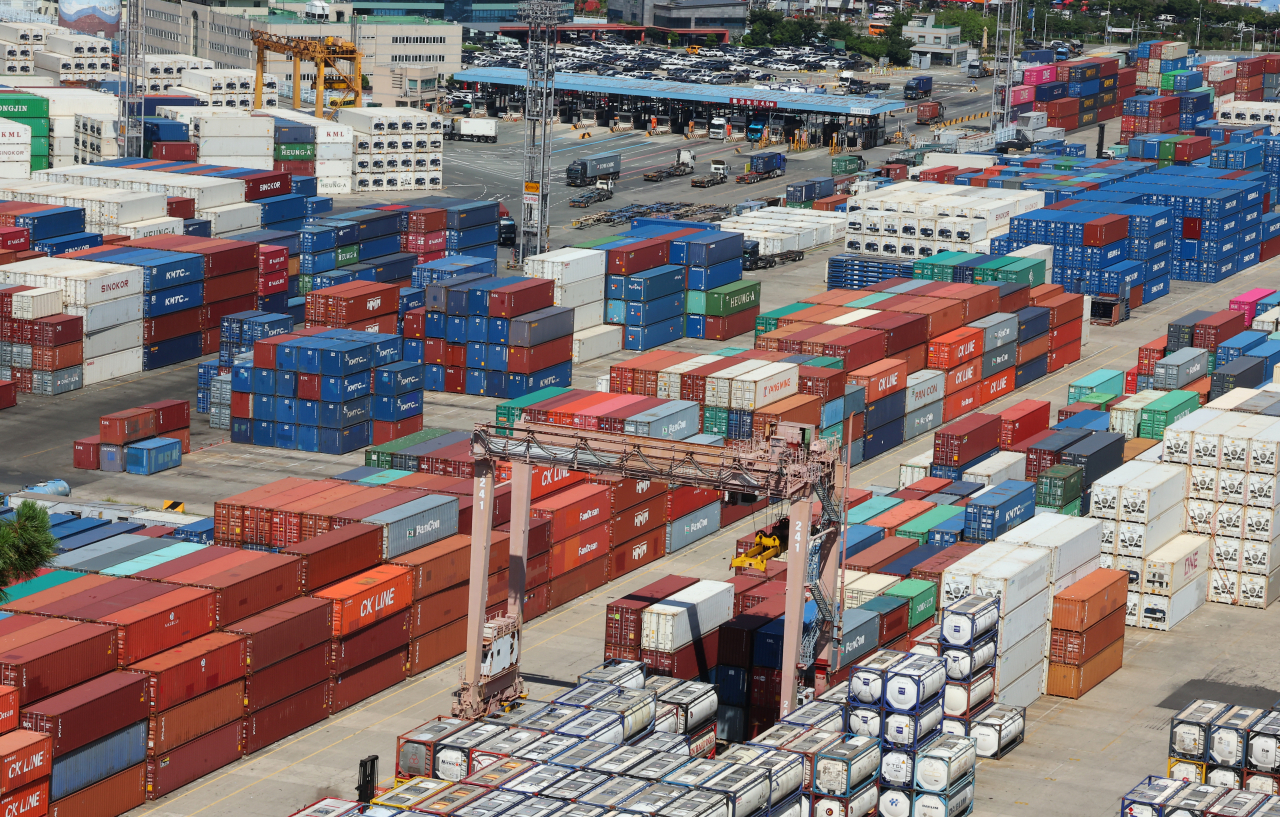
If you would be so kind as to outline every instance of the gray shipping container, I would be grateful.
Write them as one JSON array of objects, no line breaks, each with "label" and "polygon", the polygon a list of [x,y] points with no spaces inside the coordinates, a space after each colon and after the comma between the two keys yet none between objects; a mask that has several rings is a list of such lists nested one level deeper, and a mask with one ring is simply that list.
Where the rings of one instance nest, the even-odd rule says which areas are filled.
[{"label": "gray shipping container", "polygon": [[864,453],[864,439],[860,438],[852,442],[841,451],[841,461],[849,463],[851,467],[863,463]]},{"label": "gray shipping container", "polygon": [[52,396],[80,389],[82,387],[83,375],[82,366],[79,364],[52,372],[44,371],[32,371],[32,393],[47,396]]},{"label": "gray shipping container", "polygon": [[986,378],[1015,366],[1017,349],[1016,345],[1008,344],[983,353],[982,377]]},{"label": "gray shipping container", "polygon": [[367,518],[360,520],[367,524],[377,525],[383,527],[383,558],[389,559],[456,534],[458,530],[458,501],[456,497],[426,496]]},{"label": "gray shipping container", "polygon": [[984,342],[983,349],[989,351],[1004,345],[1013,343],[1017,339],[1018,323],[1016,315],[1009,313],[995,313],[969,323],[969,327],[978,328],[984,330]]},{"label": "gray shipping container", "polygon": [[53,565],[59,567],[74,567],[79,570],[97,572],[178,543],[180,540],[169,538],[140,536],[136,534],[123,534],[56,556]]},{"label": "gray shipping container", "polygon": [[904,420],[904,440],[912,439],[937,428],[942,424],[943,408],[942,400],[922,407],[908,413]]},{"label": "gray shipping container", "polygon": [[845,390],[845,403],[844,412],[846,417],[855,414],[865,412],[865,387],[860,385],[848,384]]},{"label": "gray shipping container", "polygon": [[52,802],[58,800],[125,770],[145,760],[147,749],[148,721],[143,720],[53,759],[49,797]]},{"label": "gray shipping container", "polygon": [[[711,445],[724,447],[725,443],[724,435],[704,433],[699,433],[689,437],[685,440],[693,444]],[[1280,394],[1276,397],[1280,398]]]},{"label": "gray shipping container", "polygon": [[1171,390],[1178,389],[1208,374],[1208,350],[1188,346],[1156,362],[1154,373],[1154,388],[1161,390]]},{"label": "gray shipping container", "polygon": [[619,153],[607,153],[584,157],[582,161],[586,162],[587,170],[587,175],[592,176],[621,172],[622,158]]},{"label": "gray shipping container", "polygon": [[570,307],[549,307],[511,319],[509,327],[509,346],[532,347],[574,333],[574,309]]},{"label": "gray shipping container", "polygon": [[667,541],[666,550],[668,554],[686,547],[718,531],[720,527],[720,503],[717,501],[667,524]]},{"label": "gray shipping container", "polygon": [[945,395],[946,375],[945,371],[926,369],[912,373],[908,376],[905,408],[907,412],[912,412],[918,409],[942,400]]},{"label": "gray shipping container", "polygon": [[691,401],[675,400],[625,419],[624,434],[666,439],[683,440],[700,433],[700,404]]},{"label": "gray shipping container", "polygon": [[877,648],[880,631],[880,617],[878,613],[860,608],[851,608],[843,611],[841,642],[839,646],[837,668],[842,668]]}]

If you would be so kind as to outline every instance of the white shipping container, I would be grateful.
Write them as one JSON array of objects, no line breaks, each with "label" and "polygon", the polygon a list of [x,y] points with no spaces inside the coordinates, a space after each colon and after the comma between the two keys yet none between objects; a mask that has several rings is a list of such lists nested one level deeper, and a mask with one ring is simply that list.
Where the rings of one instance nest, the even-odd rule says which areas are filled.
[{"label": "white shipping container", "polygon": [[207,139],[222,137],[239,140],[246,139],[274,141],[274,122],[271,116],[253,116],[240,112],[229,112],[219,115],[204,115],[203,110],[200,115],[195,116],[191,122],[192,138],[199,144],[202,155],[204,148],[202,143]]},{"label": "white shipping container", "polygon": [[1226,604],[1237,604],[1239,600],[1239,572],[1221,569],[1214,567],[1208,574],[1208,589],[1207,600],[1217,603]]},{"label": "white shipping container", "polygon": [[1264,609],[1274,602],[1280,594],[1280,567],[1266,575],[1243,573],[1238,574],[1238,581],[1240,589],[1240,601],[1243,606]]},{"label": "white shipping container", "polygon": [[943,572],[939,606],[944,608],[967,596],[975,594],[974,585],[975,577],[987,566],[1021,546],[1016,544],[993,541],[982,546],[946,567]]},{"label": "white shipping container", "polygon": [[1216,410],[1201,408],[1167,426],[1163,437],[1164,449],[1164,461],[1171,463],[1190,464],[1192,438],[1195,431],[1224,413]]},{"label": "white shipping container", "polygon": [[1168,631],[1205,603],[1207,590],[1211,576],[1205,573],[1171,596],[1141,594],[1141,609],[1139,625],[1143,628],[1164,631]]},{"label": "white shipping container", "polygon": [[322,195],[327,196],[350,194],[351,190],[351,177],[333,178],[318,177],[317,182],[317,192]]},{"label": "white shipping container", "polygon": [[1054,580],[1091,560],[1095,562],[1102,549],[1101,522],[1095,519],[1061,515],[1056,513],[1040,514],[1000,536],[997,541],[1015,543],[1046,550],[1050,553],[1049,578]]},{"label": "white shipping container", "polygon": [[1277,507],[1276,476],[1264,473],[1249,473],[1245,478],[1245,503],[1253,507],[1266,508],[1272,508]]},{"label": "white shipping container", "polygon": [[207,219],[211,222],[211,231],[216,237],[234,231],[259,227],[261,223],[261,205],[246,202],[205,209],[196,210],[198,218]]},{"label": "white shipping container", "polygon": [[173,217],[163,217],[117,225],[116,231],[132,238],[143,238],[158,235],[179,235],[183,234],[184,219]]},{"label": "white shipping container", "polygon": [[669,652],[673,652],[717,628],[732,616],[734,593],[733,585],[723,582],[704,580],[646,609],[642,617],[642,648]]},{"label": "white shipping container", "polygon": [[563,248],[528,258],[525,265],[526,274],[532,277],[552,279],[557,286],[564,286],[590,278],[604,278],[606,255],[603,251],[587,249]]},{"label": "white shipping container", "polygon": [[910,459],[899,466],[899,476],[898,489],[903,488],[921,479],[928,478],[933,459],[932,450]]},{"label": "white shipping container", "polygon": [[603,301],[574,308],[574,320],[573,331],[577,332],[603,325],[605,305]]},{"label": "white shipping container", "polygon": [[30,177],[30,165],[29,158],[25,160],[11,161],[0,161],[0,179],[25,179]]},{"label": "white shipping container", "polygon": [[886,591],[901,582],[900,578],[883,574],[863,574],[857,571],[845,570],[845,588],[844,593],[845,609],[856,607],[877,596],[883,595]]},{"label": "white shipping container", "polygon": [[1039,668],[1040,672],[1047,672],[1047,657],[1050,643],[1051,629],[1048,621],[1010,647],[1000,650],[996,659],[996,673],[997,687],[1002,687],[1020,678],[1029,671]]},{"label": "white shipping container", "polygon": [[1213,544],[1210,538],[1193,534],[1182,534],[1157,550],[1144,561],[1142,588],[1144,594],[1169,596],[1179,591],[1208,571]]},{"label": "white shipping container", "polygon": [[1001,451],[963,473],[961,477],[962,481],[974,482],[989,486],[996,485],[1007,480],[1025,480],[1026,454],[1009,451]]},{"label": "white shipping container", "polygon": [[722,370],[706,378],[704,405],[729,408],[732,390],[732,383],[735,377],[746,374],[769,365],[768,361],[758,360],[747,360]]},{"label": "white shipping container", "polygon": [[799,372],[797,364],[775,362],[735,378],[732,382],[729,406],[734,409],[745,410],[754,410],[768,405],[781,399],[798,393]]},{"label": "white shipping container", "polygon": [[142,372],[142,347],[137,347],[107,355],[85,360],[82,367],[83,375],[83,386],[87,386],[126,375]]},{"label": "white shipping container", "polygon": [[1111,432],[1124,434],[1127,439],[1133,439],[1138,436],[1140,423],[1141,409],[1156,400],[1164,396],[1165,392],[1149,389],[1134,395],[1111,407],[1109,411],[1109,428]]},{"label": "white shipping container", "polygon": [[341,159],[317,160],[315,170],[316,176],[350,176],[353,171],[352,162],[349,158],[347,159]]},{"label": "white shipping container", "polygon": [[[1238,471],[1245,471],[1247,467],[1252,438],[1274,426],[1280,425],[1280,420],[1272,416],[1246,414],[1241,422],[1223,434],[1219,464],[1221,468]],[[1234,389],[1227,394],[1250,391],[1245,389]]]},{"label": "white shipping container", "polygon": [[83,357],[88,360],[135,348],[141,348],[143,341],[143,322],[139,320],[92,332],[86,332],[83,341]]},{"label": "white shipping container", "polygon": [[33,320],[57,314],[62,311],[63,301],[63,295],[61,291],[50,288],[37,288],[13,294],[12,299],[12,317],[16,319]]},{"label": "white shipping container", "polygon": [[595,359],[616,352],[621,351],[624,326],[600,325],[573,334],[572,359],[574,363],[580,363]]},{"label": "white shipping container", "polygon": [[1154,465],[1135,478],[1123,483],[1120,492],[1120,501],[1117,517],[1119,521],[1139,522],[1144,523],[1152,521],[1185,500],[1186,469],[1171,465]]},{"label": "white shipping container", "polygon": [[998,651],[1003,652],[1019,642],[1037,629],[1050,618],[1053,595],[1052,589],[1046,587],[1041,594],[1012,610],[1001,609],[998,630]]},{"label": "white shipping container", "polygon": [[973,593],[1000,599],[1002,610],[1012,610],[1043,593],[1049,587],[1051,555],[1046,549],[1021,545],[980,569],[973,579]]},{"label": "white shipping container", "polygon": [[603,275],[593,278],[588,278],[566,285],[558,285],[554,287],[553,296],[553,303],[558,306],[567,307],[576,307],[604,300],[605,279]]},{"label": "white shipping container", "polygon": [[222,156],[233,157],[237,156],[248,157],[271,155],[274,150],[274,142],[272,137],[203,136],[196,140],[199,154],[202,158],[210,156]]},{"label": "white shipping container", "polygon": [[[88,334],[119,325],[141,320],[143,316],[143,296],[138,294],[85,306],[64,306],[65,314],[83,317],[84,332]],[[89,361],[85,360],[85,371],[87,379]],[[139,347],[139,367],[141,352]],[[85,386],[92,384],[86,380]]]},{"label": "white shipping container", "polygon": [[1117,527],[1114,553],[1118,555],[1145,557],[1151,554],[1176,537],[1182,531],[1185,518],[1185,503],[1180,502],[1149,523],[1119,522]]},{"label": "white shipping container", "polygon": [[1220,414],[1194,431],[1191,436],[1190,464],[1200,466],[1219,467],[1224,435],[1251,416],[1243,413],[1226,411]]},{"label": "white shipping container", "polygon": [[1233,410],[1258,393],[1257,389],[1235,388],[1215,399],[1205,404],[1205,408],[1217,409],[1228,411]]},{"label": "white shipping container", "polygon": [[1042,673],[1037,669],[1033,668],[1019,678],[999,688],[996,697],[997,703],[1019,707],[1028,707],[1036,701],[1042,693]]},{"label": "white shipping container", "polygon": [[946,373],[941,371],[925,369],[909,375],[907,379],[906,412],[910,412],[922,407],[936,402],[944,397],[946,382]]},{"label": "white shipping container", "polygon": [[337,161],[338,160],[350,162],[353,156],[353,147],[349,139],[346,143],[316,143],[316,158],[317,162]]},{"label": "white shipping container", "polygon": [[1134,461],[1130,461],[1095,480],[1091,488],[1091,495],[1089,515],[1094,518],[1115,520],[1119,519],[1120,495],[1122,486],[1153,468],[1153,464]]},{"label": "white shipping container", "polygon": [[1241,572],[1258,575],[1268,575],[1280,566],[1280,538],[1268,541],[1246,540],[1240,541],[1239,563]]},{"label": "white shipping container", "polygon": [[1276,537],[1277,530],[1280,526],[1280,510],[1269,508],[1248,507],[1243,509],[1244,525],[1244,538],[1250,540],[1269,542]]}]

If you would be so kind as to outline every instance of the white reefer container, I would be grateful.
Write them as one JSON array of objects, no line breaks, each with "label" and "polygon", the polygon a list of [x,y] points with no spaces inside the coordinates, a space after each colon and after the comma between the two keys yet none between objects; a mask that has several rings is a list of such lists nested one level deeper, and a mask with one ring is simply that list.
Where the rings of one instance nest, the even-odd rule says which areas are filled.
[{"label": "white reefer container", "polygon": [[1280,422],[1267,428],[1255,434],[1250,443],[1248,471],[1273,475],[1277,474],[1277,463],[1280,458]]},{"label": "white reefer container", "polygon": [[989,486],[996,485],[1007,480],[1021,480],[1025,479],[1026,454],[1010,451],[1001,451],[984,461],[975,465],[963,473],[961,479],[968,482],[974,482]]},{"label": "white reefer container", "polygon": [[[1138,627],[1163,631],[1169,630],[1205,603],[1211,575],[1207,572],[1198,576],[1189,583],[1169,596],[1141,593]],[[1240,574],[1229,574],[1235,576]]]},{"label": "white reefer container", "polygon": [[1137,461],[1130,461],[1095,480],[1091,488],[1091,494],[1089,515],[1094,518],[1115,520],[1119,519],[1120,494],[1122,486],[1154,467],[1155,464]]},{"label": "white reefer container", "polygon": [[574,363],[580,363],[595,359],[622,350],[623,326],[602,325],[589,328],[574,333],[572,345],[572,359]]},{"label": "white reefer container", "polygon": [[1116,528],[1114,554],[1143,558],[1173,539],[1182,531],[1185,518],[1185,502],[1179,502],[1173,507],[1163,512],[1160,516],[1148,523],[1131,522],[1123,521],[1118,523]]},{"label": "white reefer container", "polygon": [[1201,408],[1167,426],[1163,436],[1165,447],[1164,461],[1170,463],[1189,464],[1191,460],[1191,449],[1194,432],[1222,414],[1219,410]]},{"label": "white reefer container", "polygon": [[704,401],[706,405],[728,408],[730,404],[732,389],[732,383],[735,378],[769,365],[769,361],[753,360],[744,361],[724,369],[706,378]]},{"label": "white reefer container", "polygon": [[1149,523],[1185,500],[1186,469],[1173,465],[1158,464],[1132,479],[1122,484],[1117,519],[1121,521]]},{"label": "white reefer container", "polygon": [[1046,550],[1050,553],[1049,576],[1054,580],[1091,560],[1095,562],[1101,551],[1101,522],[1096,519],[1062,515],[1055,513],[1042,513],[1001,535],[997,541],[1017,543]]},{"label": "white reefer container", "polygon": [[63,294],[60,290],[46,287],[40,287],[13,294],[12,299],[12,317],[16,319],[33,320],[57,314],[62,311],[63,299]]},{"label": "white reefer container", "polygon": [[575,307],[604,300],[605,294],[605,280],[603,276],[594,276],[568,285],[558,285],[554,287],[553,296],[553,303],[558,306],[567,307]]},{"label": "white reefer container", "polygon": [[110,327],[97,331],[85,333],[83,341],[84,359],[88,360],[130,349],[140,349],[143,341],[143,322],[139,320]]},{"label": "white reefer container", "polygon": [[[63,313],[84,318],[83,324],[86,334],[122,324],[141,320],[143,316],[143,296],[138,294],[86,306],[65,306]],[[87,385],[89,361],[85,360],[85,365],[86,385]],[[138,352],[139,367],[141,363],[141,348]],[[113,377],[120,375],[109,375]]]},{"label": "white reefer container", "polygon": [[1191,442],[1190,465],[1219,467],[1224,436],[1248,419],[1254,419],[1253,416],[1243,413],[1226,411],[1198,428],[1192,433]]},{"label": "white reefer container", "polygon": [[642,648],[672,653],[717,628],[731,617],[734,597],[733,585],[723,582],[704,580],[646,609],[642,616]]},{"label": "white reefer container", "polygon": [[985,567],[1007,553],[1017,548],[1018,545],[993,541],[982,546],[948,566],[943,570],[939,606],[944,608],[974,593],[974,577]]},{"label": "white reefer container", "polygon": [[1049,587],[1050,552],[1042,548],[1019,545],[1013,550],[981,568],[973,579],[973,591],[976,594],[1000,599],[1002,617],[1039,595]]},{"label": "white reefer container", "polygon": [[[142,372],[142,347],[137,347],[107,355],[85,360],[82,367],[83,377],[83,385],[87,386],[130,374]],[[139,313],[141,312],[141,297],[138,301]]]},{"label": "white reefer container", "polygon": [[730,408],[752,411],[761,408],[781,399],[798,393],[799,372],[797,364],[775,362],[734,379],[731,387]]},{"label": "white reefer container", "polygon": [[563,248],[527,258],[525,267],[526,273],[533,277],[550,279],[554,281],[556,286],[565,286],[590,278],[604,278],[605,274],[606,255],[603,251],[587,249]]}]

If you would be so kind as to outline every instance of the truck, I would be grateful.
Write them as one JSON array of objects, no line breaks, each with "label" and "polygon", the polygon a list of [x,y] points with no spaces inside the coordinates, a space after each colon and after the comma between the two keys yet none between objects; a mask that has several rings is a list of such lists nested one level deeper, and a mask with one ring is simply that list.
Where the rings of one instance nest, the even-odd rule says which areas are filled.
[{"label": "truck", "polygon": [[497,143],[497,120],[459,117],[448,120],[445,128],[444,135],[447,140]]},{"label": "truck", "polygon": [[916,125],[930,125],[939,123],[943,121],[945,111],[945,107],[942,103],[931,101],[921,102],[917,107],[916,114]]},{"label": "truck", "polygon": [[622,156],[618,153],[602,153],[571,161],[566,170],[566,181],[568,186],[582,187],[595,185],[596,181],[601,179],[613,181],[620,177],[622,162]]},{"label": "truck", "polygon": [[727,119],[721,116],[716,116],[711,118],[708,133],[708,139],[723,140],[728,136],[731,129]]},{"label": "truck", "polygon": [[970,60],[967,66],[967,77],[975,79],[988,77],[992,76],[993,71],[980,60]]},{"label": "truck", "polygon": [[594,203],[610,200],[613,196],[613,181],[602,178],[596,181],[595,187],[588,191],[578,195],[569,201],[569,207],[585,208]]},{"label": "truck", "polygon": [[766,132],[768,124],[768,114],[757,113],[752,115],[746,129],[746,136],[748,141],[756,142],[760,140]]},{"label": "truck", "polygon": [[742,257],[743,261],[743,269],[748,271],[761,269],[772,268],[781,263],[803,260],[804,256],[803,251],[795,250],[789,250],[773,255],[761,255],[759,240],[744,240]]},{"label": "truck", "polygon": [[515,222],[512,218],[504,216],[500,216],[499,220],[498,235],[498,245],[504,247],[511,247],[515,246],[517,235],[517,226]]},{"label": "truck", "polygon": [[682,148],[677,150],[676,160],[668,167],[646,173],[642,176],[645,181],[661,181],[671,177],[689,175],[694,171],[695,156],[692,150]]},{"label": "truck", "polygon": [[736,177],[736,184],[751,184],[768,179],[776,178],[785,175],[787,159],[784,154],[776,152],[766,152],[749,157],[748,171]]},{"label": "truck", "polygon": [[919,99],[926,99],[930,97],[933,89],[933,78],[930,76],[917,76],[909,79],[905,85],[904,90],[904,99],[910,100]]},{"label": "truck", "polygon": [[713,159],[711,162],[711,174],[695,177],[690,181],[691,187],[705,188],[726,183],[727,179],[728,166],[726,161],[721,159]]}]

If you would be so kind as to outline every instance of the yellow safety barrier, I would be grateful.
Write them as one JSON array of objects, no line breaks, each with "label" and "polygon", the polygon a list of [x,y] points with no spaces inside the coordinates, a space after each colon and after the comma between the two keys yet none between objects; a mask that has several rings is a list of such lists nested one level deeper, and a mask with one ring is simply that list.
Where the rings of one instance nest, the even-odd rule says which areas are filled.
[{"label": "yellow safety barrier", "polygon": [[579,135],[579,139],[586,139],[591,137],[592,136],[591,132],[588,131],[583,133]]},{"label": "yellow safety barrier", "polygon": [[990,116],[990,111],[981,113],[969,115],[946,121],[937,127],[946,127],[983,118],[986,118]]}]

